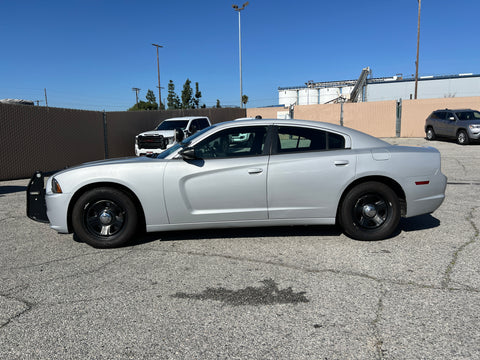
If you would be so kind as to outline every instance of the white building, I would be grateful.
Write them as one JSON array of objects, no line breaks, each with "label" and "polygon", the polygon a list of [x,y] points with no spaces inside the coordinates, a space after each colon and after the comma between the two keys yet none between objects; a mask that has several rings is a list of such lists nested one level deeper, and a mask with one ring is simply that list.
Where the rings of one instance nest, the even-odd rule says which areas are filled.
[{"label": "white building", "polygon": [[[308,81],[304,86],[292,87],[278,87],[279,105],[303,105],[320,104],[351,101],[352,92],[357,84],[358,91],[356,91],[357,102],[414,99],[415,78],[403,78],[402,74],[387,78],[366,78],[366,73],[370,72],[370,68],[365,68],[358,80],[348,80],[324,82],[318,82]],[[417,99],[435,98],[458,97],[480,96],[480,74],[461,74],[457,75],[437,76],[426,76],[418,78]],[[365,72],[365,78],[362,82],[362,76]]]}]

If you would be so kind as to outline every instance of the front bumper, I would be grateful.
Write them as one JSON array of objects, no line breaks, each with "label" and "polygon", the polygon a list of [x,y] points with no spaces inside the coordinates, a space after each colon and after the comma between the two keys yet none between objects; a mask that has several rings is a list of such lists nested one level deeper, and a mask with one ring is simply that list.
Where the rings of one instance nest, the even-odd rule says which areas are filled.
[{"label": "front bumper", "polygon": [[44,174],[38,170],[32,177],[27,188],[27,216],[32,220],[44,223],[49,223],[49,220],[47,216],[45,197],[44,178]]}]

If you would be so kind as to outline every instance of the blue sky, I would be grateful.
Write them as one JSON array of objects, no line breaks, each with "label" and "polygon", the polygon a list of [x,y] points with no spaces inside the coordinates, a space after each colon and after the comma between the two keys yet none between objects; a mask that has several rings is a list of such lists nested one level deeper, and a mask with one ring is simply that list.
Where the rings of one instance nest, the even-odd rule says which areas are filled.
[{"label": "blue sky", "polygon": [[[84,0],[18,1],[0,0],[0,30],[2,42],[0,61],[0,98],[18,98],[32,100],[44,100],[44,87],[47,91],[49,106],[81,109],[119,111],[127,109],[135,103],[134,86],[141,89],[139,96],[143,100],[149,88],[158,96],[156,49],[150,44],[155,43],[165,46],[160,51],[160,67],[162,98],[166,98],[168,81],[172,79],[179,95],[186,79],[199,83],[202,94],[201,102],[212,107],[218,98],[222,105],[239,105],[238,22],[238,17],[231,4],[243,4],[234,0],[182,1],[121,1]],[[318,0],[274,1],[251,0],[242,14],[243,91],[249,98],[248,108],[278,104],[277,87],[302,85],[309,80],[320,81],[357,79],[363,67],[370,66],[374,77],[391,76],[400,73],[407,77],[415,73],[418,4],[416,0],[357,0],[331,1]],[[480,0],[422,0],[419,75],[446,75],[462,73],[480,73],[479,24]]]}]

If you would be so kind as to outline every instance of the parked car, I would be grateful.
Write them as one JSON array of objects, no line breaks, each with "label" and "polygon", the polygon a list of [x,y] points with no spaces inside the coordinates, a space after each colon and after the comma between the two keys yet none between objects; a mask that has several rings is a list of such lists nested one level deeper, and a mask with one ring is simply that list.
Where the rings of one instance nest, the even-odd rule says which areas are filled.
[{"label": "parked car", "polygon": [[[385,239],[394,233],[401,217],[410,217],[433,212],[443,202],[447,178],[441,173],[441,160],[439,151],[431,147],[411,147],[393,146],[379,139],[349,128],[314,121],[272,120],[232,121],[211,126],[174,145],[155,157],[138,157],[92,162],[61,171],[48,178],[45,190],[43,174],[39,172],[33,176],[27,190],[27,215],[34,220],[49,222],[52,228],[61,233],[74,232],[78,238],[93,246],[106,248],[123,245],[133,238],[139,229],[149,232],[188,229],[297,225],[332,225],[338,223],[349,237],[362,240]],[[238,139],[239,134],[249,134],[250,141],[241,144],[230,139]]]},{"label": "parked car", "polygon": [[473,141],[480,140],[480,112],[472,109],[460,109],[456,110],[446,109],[433,111],[426,120],[425,125],[425,131],[427,140],[433,140],[437,138],[456,139],[457,143],[462,145],[466,145]]},{"label": "parked car", "polygon": [[209,127],[211,123],[208,117],[177,117],[164,120],[157,126],[155,130],[144,132],[136,136],[135,143],[135,153],[137,156],[157,154],[174,145],[175,141],[175,132],[181,130],[184,137],[187,137],[202,129]]}]

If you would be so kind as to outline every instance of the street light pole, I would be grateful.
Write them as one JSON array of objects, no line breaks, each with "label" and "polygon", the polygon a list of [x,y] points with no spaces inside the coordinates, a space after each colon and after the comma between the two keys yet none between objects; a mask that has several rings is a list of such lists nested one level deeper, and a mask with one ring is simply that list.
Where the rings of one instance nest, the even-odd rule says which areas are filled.
[{"label": "street light pole", "polygon": [[241,41],[241,21],[240,12],[245,9],[245,8],[249,3],[248,1],[243,4],[241,8],[238,7],[238,5],[232,5],[233,9],[238,12],[239,33],[239,62],[240,82],[240,107],[243,108],[243,96],[242,75],[242,62]]},{"label": "street light pole", "polygon": [[159,103],[159,111],[161,108],[161,94],[160,79],[159,62],[159,48],[163,48],[163,46],[156,44],[151,44],[156,47],[157,53],[157,65],[158,81],[158,85]]},{"label": "street light pole", "polygon": [[416,63],[415,84],[415,88],[414,99],[417,99],[418,79],[418,75],[419,55],[419,50],[420,30],[420,24],[421,4],[421,0],[417,0],[418,4],[418,16],[417,35],[417,46]]}]

